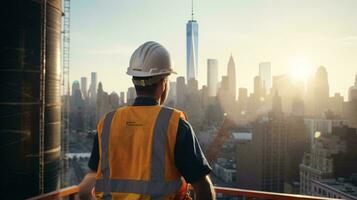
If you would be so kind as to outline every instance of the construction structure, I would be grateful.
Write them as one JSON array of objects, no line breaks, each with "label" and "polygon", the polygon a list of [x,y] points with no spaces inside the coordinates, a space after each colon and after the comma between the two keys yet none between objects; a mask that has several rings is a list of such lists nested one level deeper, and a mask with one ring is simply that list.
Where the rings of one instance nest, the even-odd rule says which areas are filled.
[{"label": "construction structure", "polygon": [[70,0],[63,0],[63,21],[62,19],[63,24],[62,29],[63,27],[62,34],[62,80],[61,87],[62,95],[61,124],[61,183],[62,187],[68,186],[68,161],[66,157],[66,153],[68,153],[68,139],[70,131],[69,128],[69,111],[70,107],[69,103],[70,97],[69,71],[70,61]]},{"label": "construction structure", "polygon": [[2,2],[0,10],[1,19],[5,19],[6,23],[4,23],[1,30],[2,36],[0,40],[1,47],[0,72],[0,90],[4,95],[0,95],[1,118],[0,135],[0,157],[2,174],[0,183],[1,199],[23,199],[59,189],[60,147],[60,116],[61,112],[60,89],[60,49],[61,19],[62,13],[61,0],[42,0],[36,1],[19,0]]}]

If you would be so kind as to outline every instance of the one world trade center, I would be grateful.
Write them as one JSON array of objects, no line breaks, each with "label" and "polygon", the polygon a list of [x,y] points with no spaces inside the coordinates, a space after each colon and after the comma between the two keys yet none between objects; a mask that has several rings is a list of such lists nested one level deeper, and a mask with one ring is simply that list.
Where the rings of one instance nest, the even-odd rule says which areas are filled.
[{"label": "one world trade center", "polygon": [[193,15],[193,5],[192,8],[192,19],[187,22],[186,27],[186,48],[187,68],[187,81],[193,78],[197,80],[198,68],[198,24],[196,20],[194,20]]}]

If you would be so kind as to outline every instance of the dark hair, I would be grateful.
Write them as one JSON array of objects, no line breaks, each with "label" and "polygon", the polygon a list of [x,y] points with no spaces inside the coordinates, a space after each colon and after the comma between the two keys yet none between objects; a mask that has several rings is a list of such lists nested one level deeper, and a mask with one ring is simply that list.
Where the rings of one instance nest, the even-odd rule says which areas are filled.
[{"label": "dark hair", "polygon": [[[153,96],[155,95],[155,92],[161,81],[158,81],[157,83],[150,85],[143,86],[137,85],[135,85],[135,89],[138,96],[140,95]],[[133,77],[134,80],[148,80],[153,77]]]}]

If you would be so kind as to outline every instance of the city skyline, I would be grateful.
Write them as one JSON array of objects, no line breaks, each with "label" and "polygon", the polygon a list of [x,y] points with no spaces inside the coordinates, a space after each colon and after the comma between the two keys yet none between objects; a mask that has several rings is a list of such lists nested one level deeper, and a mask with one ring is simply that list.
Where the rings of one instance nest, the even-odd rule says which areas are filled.
[{"label": "city skyline", "polygon": [[[318,1],[314,2],[302,1],[297,2],[291,1],[278,2],[273,5],[267,1],[259,1],[240,2],[227,1],[223,6],[218,2],[204,2],[197,1],[195,5],[195,17],[200,23],[200,49],[198,82],[200,86],[206,85],[206,62],[208,58],[217,59],[221,64],[219,70],[219,77],[225,73],[223,66],[227,63],[231,52],[235,57],[236,64],[240,67],[237,71],[237,88],[245,87],[252,91],[251,77],[257,75],[259,62],[270,62],[272,75],[278,75],[298,71],[290,69],[300,65],[308,69],[304,71],[314,72],[321,65],[325,66],[329,72],[330,88],[331,93],[340,92],[346,99],[348,87],[354,82],[354,77],[349,75],[357,73],[357,62],[353,52],[357,52],[357,15],[352,8],[357,6],[355,1],[345,1],[337,3],[330,1]],[[84,71],[98,71],[98,81],[105,81],[105,89],[109,91],[122,91],[131,86],[130,77],[125,74],[129,59],[133,50],[142,43],[148,40],[156,40],[164,45],[170,52],[179,76],[185,76],[186,72],[185,35],[185,22],[190,18],[190,2],[168,2],[160,1],[152,3],[144,3],[146,6],[137,6],[138,2],[116,2],[112,1],[105,4],[90,2],[84,6],[73,1],[71,57],[71,82],[83,75]],[[102,15],[90,16],[94,11]],[[282,12],[290,13],[281,18]],[[140,17],[133,13],[142,13]],[[125,19],[130,19],[130,25]],[[148,11],[143,13],[144,7]],[[251,13],[256,13],[254,18]]]},{"label": "city skyline", "polygon": [[[274,79],[288,78],[291,84],[296,84],[296,86],[300,87],[302,82],[303,84],[302,92],[306,95],[304,98],[309,98],[309,91],[312,87],[309,81],[314,81],[315,78],[319,79],[321,69],[325,70],[326,76],[322,79],[325,79],[328,88],[322,90],[315,88],[317,93],[314,95],[320,96],[317,92],[327,93],[323,96],[331,98],[335,95],[341,95],[344,101],[349,101],[350,94],[350,90],[357,87],[357,75],[352,75],[353,79],[352,83],[346,88],[346,91],[338,91],[332,92],[330,88],[331,84],[328,83],[331,81],[328,77],[328,70],[324,66],[320,66],[315,71],[311,72],[311,76],[310,76],[304,81],[298,80],[290,74],[271,75],[270,79]],[[222,85],[221,84],[228,78],[229,74],[218,77],[216,72],[218,71],[219,65],[217,59],[207,59],[206,63],[207,73],[206,75],[208,83],[200,84],[202,86],[196,89],[201,90],[205,87],[208,87],[209,91],[209,96],[218,96],[218,91]],[[239,90],[242,89],[247,90],[247,94],[252,94],[257,92],[257,86],[259,86],[267,94],[274,92],[275,88],[271,86],[267,88],[264,84],[263,77],[266,73],[257,73],[255,76],[251,77],[251,84],[247,87],[232,88],[233,86],[231,81],[230,86],[230,93],[233,93],[234,99],[237,100],[239,99]],[[83,79],[87,79],[87,77],[83,75],[77,79],[75,79],[69,84],[80,84],[81,89],[83,97],[91,93],[95,93],[94,98],[96,98],[97,90],[92,88],[92,82],[86,92],[81,88],[87,88],[82,86]],[[178,79],[183,79],[184,84],[189,84],[185,76],[170,76],[170,82],[175,84]],[[227,71],[227,72],[232,71],[232,66],[234,72],[235,66],[234,59],[231,54],[229,63],[225,66]],[[97,85],[93,84],[96,89],[99,83],[105,85],[105,80],[96,82],[97,77],[97,72],[91,72],[91,81],[97,83]],[[112,90],[104,89],[110,93],[115,93],[119,94],[123,92],[127,92],[131,89],[135,89],[133,85],[129,85],[129,87],[122,90]],[[260,63],[259,68],[262,66],[266,66],[267,62],[262,62],[264,63]],[[209,80],[211,76],[211,83],[210,85]],[[172,92],[172,88],[170,86],[170,92]],[[179,78],[174,80],[172,77]],[[213,95],[214,91],[217,94]],[[72,93],[73,87],[70,92]],[[257,85],[257,80],[259,82]]]}]

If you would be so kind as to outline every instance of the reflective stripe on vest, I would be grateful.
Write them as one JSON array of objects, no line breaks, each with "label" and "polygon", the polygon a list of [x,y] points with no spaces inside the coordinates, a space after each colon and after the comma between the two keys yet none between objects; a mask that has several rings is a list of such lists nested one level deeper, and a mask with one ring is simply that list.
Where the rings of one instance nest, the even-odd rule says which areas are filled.
[{"label": "reflective stripe on vest", "polygon": [[149,181],[139,180],[126,180],[112,179],[110,178],[109,151],[110,128],[115,111],[107,114],[104,120],[104,125],[102,130],[101,143],[102,152],[101,161],[102,179],[96,180],[96,191],[104,193],[104,199],[111,199],[111,192],[133,193],[147,195],[151,195],[152,199],[158,199],[163,196],[177,192],[181,188],[182,180],[168,181],[165,180],[165,157],[169,122],[173,112],[173,109],[165,107],[161,107],[154,128],[152,150],[151,173],[151,177]]}]

